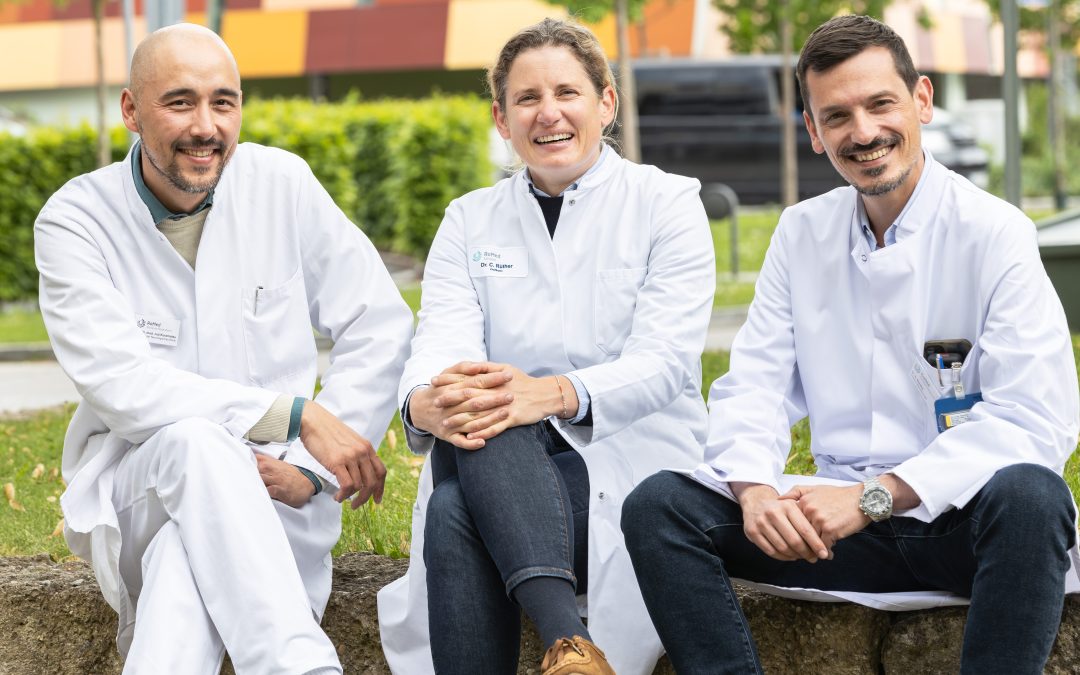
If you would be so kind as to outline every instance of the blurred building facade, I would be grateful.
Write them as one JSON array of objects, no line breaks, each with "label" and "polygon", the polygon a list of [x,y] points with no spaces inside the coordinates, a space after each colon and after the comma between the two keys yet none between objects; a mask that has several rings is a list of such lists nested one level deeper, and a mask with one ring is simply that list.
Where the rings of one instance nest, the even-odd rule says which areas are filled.
[{"label": "blurred building facade", "polygon": [[[565,9],[537,0],[226,0],[220,31],[237,58],[247,96],[299,95],[337,99],[356,89],[364,96],[419,96],[431,92],[483,91],[483,71],[504,41],[519,28],[547,16],[565,16]],[[0,70],[0,105],[41,124],[76,123],[94,116],[94,42],[90,0],[72,0],[61,8],[51,0],[0,3],[0,61],[8,66]],[[1003,68],[1002,33],[983,0],[895,0],[886,11],[885,20],[904,37],[920,70],[933,76],[939,105],[972,119],[974,126],[991,128],[1000,114],[1000,74]],[[719,27],[726,17],[707,0],[650,0],[644,10],[644,21],[631,29],[631,49],[637,56],[720,58],[730,53]],[[119,123],[119,91],[126,81],[127,57],[120,0],[108,0],[104,24],[105,68],[110,97],[110,123]],[[1021,77],[1045,77],[1048,67],[1040,39],[1028,39],[1018,58]],[[613,17],[591,26],[612,58],[617,54]],[[185,20],[207,24],[207,0],[187,0]],[[135,0],[134,43],[146,35],[146,0]],[[930,29],[918,25],[919,8],[924,8],[934,22]]]}]

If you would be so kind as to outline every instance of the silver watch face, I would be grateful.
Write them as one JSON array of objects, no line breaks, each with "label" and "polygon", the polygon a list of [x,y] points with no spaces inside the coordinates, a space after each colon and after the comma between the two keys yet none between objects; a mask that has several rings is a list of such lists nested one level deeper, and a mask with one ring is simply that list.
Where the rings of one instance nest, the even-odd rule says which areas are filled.
[{"label": "silver watch face", "polygon": [[883,518],[887,516],[891,513],[892,502],[891,497],[887,490],[882,487],[870,487],[863,494],[860,502],[860,506],[867,515],[873,519]]}]

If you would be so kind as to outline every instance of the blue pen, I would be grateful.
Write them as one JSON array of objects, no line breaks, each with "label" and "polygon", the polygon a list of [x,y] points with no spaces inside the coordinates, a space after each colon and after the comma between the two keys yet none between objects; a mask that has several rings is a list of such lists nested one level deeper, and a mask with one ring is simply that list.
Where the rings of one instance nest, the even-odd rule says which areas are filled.
[{"label": "blue pen", "polygon": [[937,353],[936,356],[937,366],[938,372],[939,386],[944,386],[942,381],[941,372],[944,368],[944,364],[941,353]]}]

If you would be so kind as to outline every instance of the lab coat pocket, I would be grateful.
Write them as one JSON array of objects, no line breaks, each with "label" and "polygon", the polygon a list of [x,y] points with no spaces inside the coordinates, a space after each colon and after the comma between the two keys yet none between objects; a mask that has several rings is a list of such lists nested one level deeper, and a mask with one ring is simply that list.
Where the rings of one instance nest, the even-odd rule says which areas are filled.
[{"label": "lab coat pocket", "polygon": [[255,383],[263,385],[293,374],[310,365],[316,356],[316,348],[308,311],[302,268],[298,267],[290,279],[283,284],[268,288],[260,287],[243,289],[243,320],[249,375]]},{"label": "lab coat pocket", "polygon": [[596,273],[594,291],[594,335],[596,344],[601,351],[611,355],[619,355],[631,331],[638,293],[645,280],[648,267],[598,270]]}]

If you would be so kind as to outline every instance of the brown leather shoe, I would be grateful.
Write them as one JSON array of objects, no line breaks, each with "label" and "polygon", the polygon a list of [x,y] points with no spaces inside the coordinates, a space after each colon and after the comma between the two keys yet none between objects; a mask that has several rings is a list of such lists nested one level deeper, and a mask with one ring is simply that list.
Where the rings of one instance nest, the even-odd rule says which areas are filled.
[{"label": "brown leather shoe", "polygon": [[546,651],[541,666],[542,675],[615,675],[614,671],[608,663],[603,652],[591,642],[578,635],[571,638],[561,638]]}]

